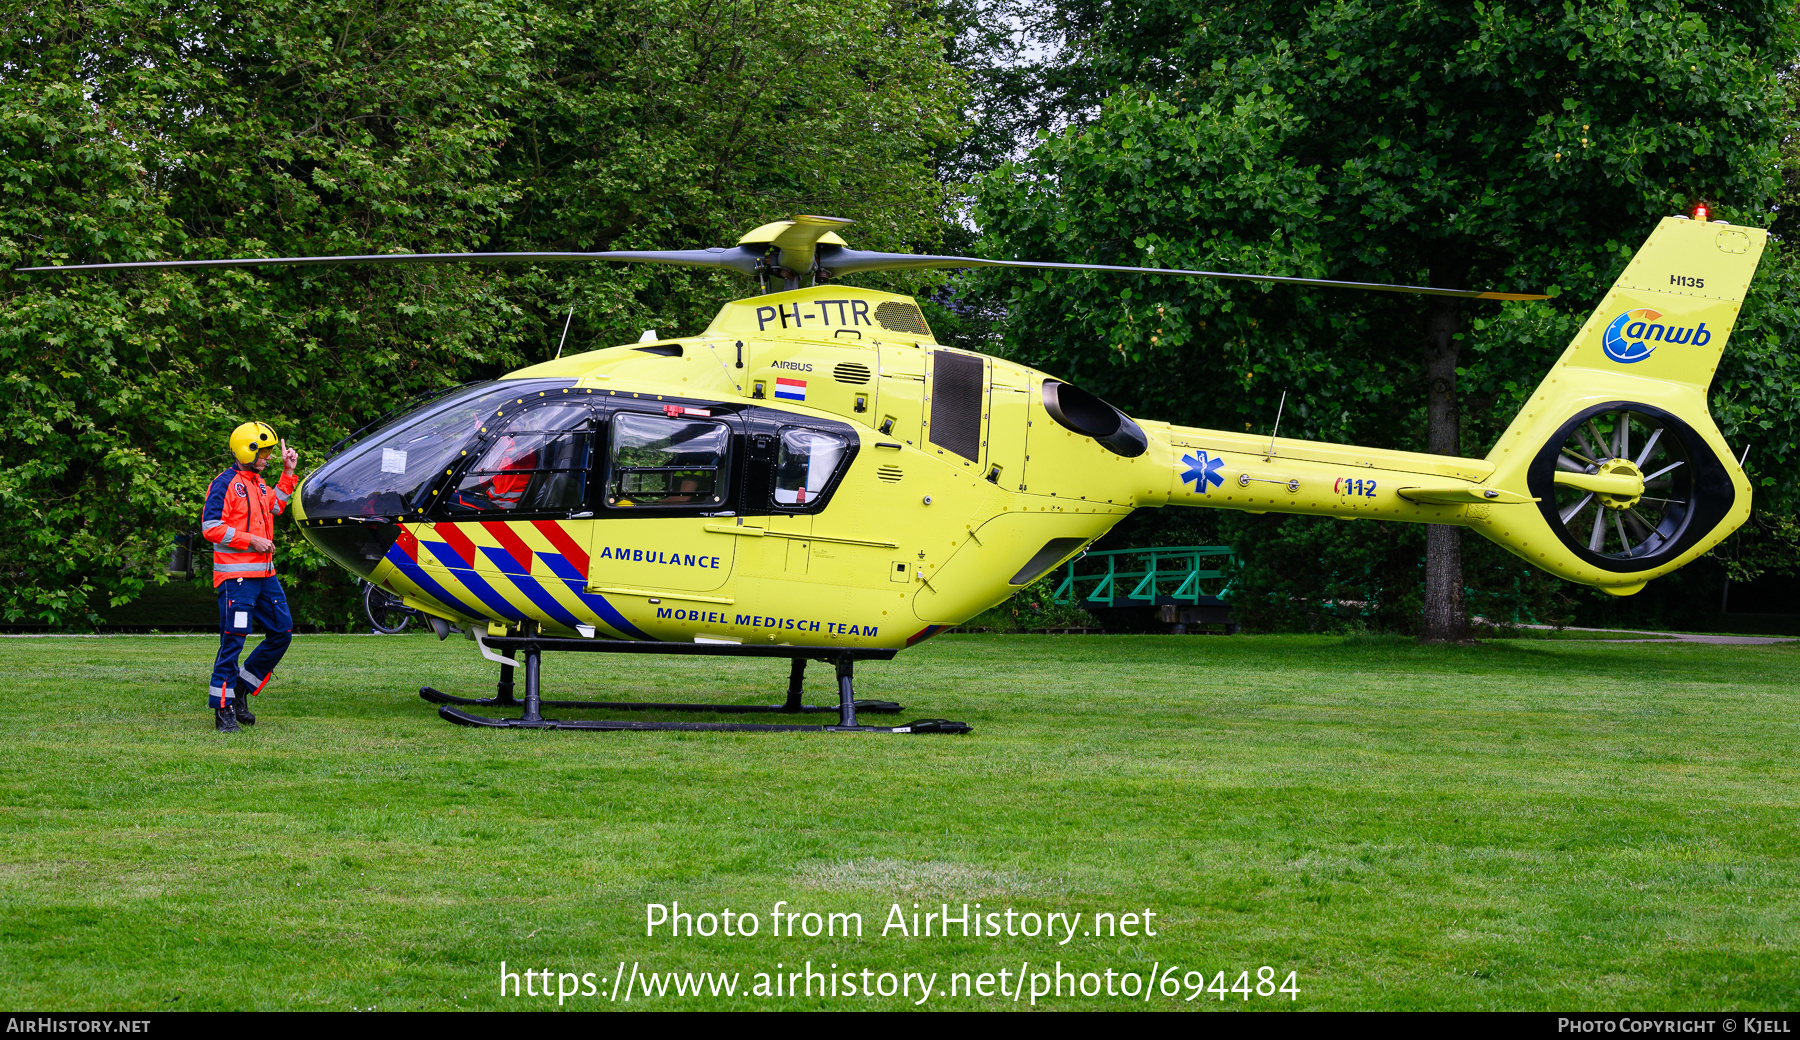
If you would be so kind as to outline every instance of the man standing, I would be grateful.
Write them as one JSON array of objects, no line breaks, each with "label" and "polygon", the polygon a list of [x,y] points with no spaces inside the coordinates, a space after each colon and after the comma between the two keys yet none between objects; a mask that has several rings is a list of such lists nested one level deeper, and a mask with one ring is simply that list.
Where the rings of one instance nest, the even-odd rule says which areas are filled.
[{"label": "man standing", "polygon": [[[266,423],[250,422],[235,428],[229,441],[236,463],[213,480],[202,515],[202,537],[216,544],[213,568],[221,615],[221,642],[208,692],[217,731],[233,732],[256,721],[243,698],[260,693],[291,642],[292,621],[285,594],[273,567],[273,517],[285,510],[296,484],[297,451],[286,446]],[[240,668],[238,659],[253,622],[263,626],[266,636]],[[273,489],[264,483],[260,474],[278,449],[283,461],[283,476]]]}]

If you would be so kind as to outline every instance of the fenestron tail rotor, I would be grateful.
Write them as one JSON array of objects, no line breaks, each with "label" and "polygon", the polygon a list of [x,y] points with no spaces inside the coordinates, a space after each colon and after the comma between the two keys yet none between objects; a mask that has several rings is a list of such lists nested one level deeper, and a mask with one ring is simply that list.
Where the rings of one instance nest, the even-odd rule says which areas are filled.
[{"label": "fenestron tail rotor", "polygon": [[1683,531],[1694,502],[1694,471],[1682,431],[1673,428],[1674,420],[1625,406],[1592,414],[1569,429],[1555,459],[1552,483],[1557,518],[1563,531],[1591,553],[1612,560],[1640,560],[1663,554]]},{"label": "fenestron tail rotor", "polygon": [[[1550,531],[1577,563],[1613,579],[1624,579],[1678,565],[1684,556],[1706,549],[1740,521],[1744,503],[1728,457],[1722,457],[1706,434],[1670,409],[1639,402],[1615,401],[1577,410],[1556,428],[1532,457],[1526,471],[1526,483]],[[1544,545],[1521,546],[1541,555]],[[1617,581],[1596,583],[1607,589]]]},{"label": "fenestron tail rotor", "polygon": [[800,214],[792,219],[764,225],[744,235],[735,247],[680,250],[630,250],[590,252],[403,253],[342,256],[275,257],[57,265],[14,269],[19,273],[60,273],[265,266],[318,266],[352,264],[602,262],[632,262],[726,269],[757,279],[766,292],[776,280],[786,289],[798,288],[800,278],[809,273],[818,281],[849,274],[879,271],[992,267],[1199,278],[1493,300],[1541,301],[1546,295],[1201,270],[879,252],[852,249],[836,232],[853,223],[846,219]]}]

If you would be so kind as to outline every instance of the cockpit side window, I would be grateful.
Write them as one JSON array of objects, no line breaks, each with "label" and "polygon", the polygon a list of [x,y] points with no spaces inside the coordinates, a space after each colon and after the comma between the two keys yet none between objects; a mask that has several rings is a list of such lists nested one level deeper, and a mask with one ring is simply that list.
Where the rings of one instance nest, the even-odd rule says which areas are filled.
[{"label": "cockpit side window", "polygon": [[688,506],[715,507],[725,500],[730,428],[719,422],[621,411],[613,415],[610,441],[606,504],[613,508]]},{"label": "cockpit side window", "polygon": [[777,457],[774,492],[775,503],[779,506],[804,506],[816,501],[830,483],[845,456],[849,443],[848,439],[839,435],[815,430],[788,427],[781,431]]},{"label": "cockpit side window", "polygon": [[585,403],[558,401],[517,412],[499,430],[476,446],[481,454],[460,475],[454,490],[448,494],[447,508],[451,513],[476,512],[565,513],[583,509],[595,426],[591,409]]}]

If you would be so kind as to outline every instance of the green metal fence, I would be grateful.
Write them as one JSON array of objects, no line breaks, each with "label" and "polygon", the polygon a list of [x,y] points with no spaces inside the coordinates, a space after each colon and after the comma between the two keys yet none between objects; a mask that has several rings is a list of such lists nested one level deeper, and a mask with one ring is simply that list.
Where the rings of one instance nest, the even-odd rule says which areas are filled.
[{"label": "green metal fence", "polygon": [[[1195,605],[1224,598],[1230,587],[1223,572],[1216,567],[1234,555],[1230,546],[1179,546],[1145,549],[1090,552],[1065,565],[1064,576],[1053,595],[1055,604],[1108,607],[1184,603]],[[1202,583],[1211,583],[1214,589],[1209,593]]]}]

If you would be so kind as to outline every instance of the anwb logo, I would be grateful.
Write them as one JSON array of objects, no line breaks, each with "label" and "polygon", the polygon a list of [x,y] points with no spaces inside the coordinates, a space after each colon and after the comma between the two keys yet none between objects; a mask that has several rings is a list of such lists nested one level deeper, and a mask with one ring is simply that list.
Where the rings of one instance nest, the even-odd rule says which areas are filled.
[{"label": "anwb logo", "polygon": [[1608,324],[1603,337],[1603,350],[1607,357],[1622,364],[1636,363],[1649,356],[1662,343],[1704,345],[1710,341],[1711,333],[1702,322],[1692,328],[1658,323],[1661,313],[1649,308],[1639,308],[1620,314]]}]

